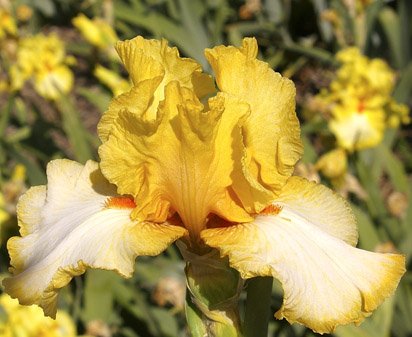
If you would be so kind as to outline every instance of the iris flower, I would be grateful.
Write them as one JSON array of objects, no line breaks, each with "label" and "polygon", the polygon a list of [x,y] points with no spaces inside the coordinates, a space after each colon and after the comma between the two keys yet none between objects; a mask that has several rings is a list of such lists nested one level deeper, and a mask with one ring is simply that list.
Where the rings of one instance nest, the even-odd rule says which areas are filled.
[{"label": "iris flower", "polygon": [[158,255],[177,239],[183,242],[194,255],[215,247],[245,279],[260,276],[273,276],[281,282],[284,290],[283,306],[275,313],[276,318],[301,323],[318,332],[331,332],[337,324],[359,323],[393,293],[404,271],[405,258],[397,254],[380,254],[357,249],[357,230],[354,217],[347,202],[326,187],[292,175],[294,166],[302,154],[299,124],[295,111],[295,89],[293,83],[272,70],[267,64],[257,59],[257,44],[254,38],[244,38],[242,48],[219,46],[204,52],[216,75],[217,91],[212,78],[202,72],[200,65],[193,60],[179,57],[178,49],[169,47],[166,41],[148,40],[138,37],[132,40],[117,43],[116,48],[131,77],[133,88],[114,99],[99,123],[98,130],[102,144],[99,149],[100,163],[89,161],[84,165],[68,160],[53,160],[47,167],[48,185],[32,187],[19,201],[18,210],[21,237],[14,237],[8,242],[13,276],[4,281],[6,291],[23,304],[39,304],[48,316],[55,316],[58,291],[75,276],[84,273],[88,267],[112,270],[127,278],[132,275],[137,255]]},{"label": "iris flower", "polygon": [[48,337],[75,337],[77,336],[75,324],[69,315],[65,312],[60,310],[57,312],[56,319],[54,320],[44,316],[40,308],[33,306],[27,307],[19,305],[17,300],[12,299],[6,294],[2,294],[0,297],[0,309],[2,313],[2,318],[0,321],[0,333],[2,337],[33,337],[37,336]]},{"label": "iris flower", "polygon": [[74,79],[73,74],[68,66],[73,62],[73,58],[66,55],[65,47],[62,41],[54,34],[47,35],[37,34],[38,35],[22,38],[19,42],[17,53],[17,59],[10,69],[11,79],[11,85],[13,90],[20,90],[26,81],[31,80],[36,91],[46,99],[57,100],[64,94],[69,93],[72,88]]},{"label": "iris flower", "polygon": [[395,73],[384,60],[378,58],[370,59],[362,54],[358,48],[352,47],[339,51],[336,56],[337,60],[343,64],[338,70],[336,78],[332,82],[330,86],[317,97],[328,105],[332,117],[329,122],[329,127],[336,137],[339,146],[351,152],[376,146],[382,141],[386,127],[397,127],[402,123],[406,124],[410,122],[407,105],[397,103],[391,96],[395,83]]}]

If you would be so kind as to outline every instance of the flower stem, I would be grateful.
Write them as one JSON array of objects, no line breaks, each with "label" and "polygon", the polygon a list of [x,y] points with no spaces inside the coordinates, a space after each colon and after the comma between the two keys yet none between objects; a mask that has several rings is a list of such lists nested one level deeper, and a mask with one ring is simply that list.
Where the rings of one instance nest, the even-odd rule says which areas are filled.
[{"label": "flower stem", "polygon": [[248,281],[247,288],[247,295],[244,322],[244,337],[266,337],[268,334],[268,326],[270,315],[271,294],[273,281],[273,277],[256,277]]},{"label": "flower stem", "polygon": [[178,246],[186,262],[186,266],[185,270],[186,274],[188,293],[186,299],[186,316],[189,328],[193,337],[242,337],[240,318],[238,310],[238,302],[240,293],[243,287],[243,282],[238,272],[230,267],[227,260],[219,257],[218,251],[214,250],[210,250],[203,255],[199,255],[188,250],[181,241]]}]

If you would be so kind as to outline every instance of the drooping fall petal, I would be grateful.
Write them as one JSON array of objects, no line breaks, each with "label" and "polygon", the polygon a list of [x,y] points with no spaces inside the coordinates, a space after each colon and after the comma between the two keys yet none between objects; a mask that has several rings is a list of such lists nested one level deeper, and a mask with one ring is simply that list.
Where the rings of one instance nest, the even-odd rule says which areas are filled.
[{"label": "drooping fall petal", "polygon": [[131,221],[130,214],[135,205],[132,199],[118,196],[115,192],[115,187],[107,182],[100,172],[97,163],[90,161],[83,165],[67,160],[55,160],[49,164],[47,169],[48,185],[33,187],[22,197],[18,205],[19,224],[22,237],[13,237],[8,243],[13,276],[4,280],[5,290],[13,297],[18,298],[21,304],[37,304],[42,307],[46,315],[55,317],[58,290],[63,287],[75,276],[83,274],[87,267],[113,270],[125,277],[130,277],[133,271],[135,258],[139,255],[158,255],[174,241],[187,233],[183,227],[165,224]]},{"label": "drooping fall petal", "polygon": [[311,183],[291,178],[285,186],[277,201],[252,222],[221,228],[204,230],[201,235],[207,244],[220,250],[221,254],[229,257],[230,265],[239,271],[244,278],[259,276],[273,276],[281,281],[284,291],[284,299],[282,307],[275,315],[278,319],[286,318],[291,323],[298,322],[320,333],[331,332],[338,324],[359,323],[366,317],[386,298],[392,294],[405,270],[405,260],[402,255],[373,253],[352,247],[356,242],[356,232],[353,218],[346,204],[329,190]]}]

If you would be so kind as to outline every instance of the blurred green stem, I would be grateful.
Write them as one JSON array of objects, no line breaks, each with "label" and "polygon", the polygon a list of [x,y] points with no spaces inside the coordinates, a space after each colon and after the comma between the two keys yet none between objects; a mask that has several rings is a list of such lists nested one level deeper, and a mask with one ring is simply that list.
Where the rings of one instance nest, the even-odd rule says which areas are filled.
[{"label": "blurred green stem", "polygon": [[268,325],[270,317],[270,312],[271,294],[273,282],[273,277],[257,277],[248,281],[247,290],[247,296],[245,313],[244,324],[244,337],[254,337],[259,336],[266,337],[268,334]]}]

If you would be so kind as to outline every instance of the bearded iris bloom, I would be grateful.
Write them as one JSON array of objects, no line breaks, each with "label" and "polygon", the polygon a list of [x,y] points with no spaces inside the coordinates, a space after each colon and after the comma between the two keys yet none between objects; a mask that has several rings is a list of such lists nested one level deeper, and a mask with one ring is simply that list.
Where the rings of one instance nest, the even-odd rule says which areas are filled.
[{"label": "bearded iris bloom", "polygon": [[39,304],[48,316],[55,316],[58,290],[68,284],[72,277],[82,274],[88,267],[113,270],[126,277],[132,276],[136,256],[159,254],[177,239],[195,256],[216,248],[245,279],[257,276],[272,276],[281,281],[284,291],[284,302],[275,317],[303,324],[317,332],[331,332],[338,324],[359,323],[393,293],[404,271],[405,260],[402,255],[373,253],[355,248],[357,240],[357,229],[354,217],[347,202],[327,188],[291,175],[302,152],[299,125],[295,112],[295,89],[292,82],[271,70],[266,63],[257,60],[257,42],[250,38],[244,39],[241,48],[219,46],[204,52],[216,75],[217,91],[212,77],[203,73],[199,64],[190,59],[180,57],[176,48],[169,48],[166,41],[147,40],[137,37],[132,40],[118,43],[116,48],[131,77],[133,88],[114,99],[99,123],[98,130],[102,144],[99,149],[100,163],[90,161],[83,165],[67,160],[54,160],[47,167],[48,185],[31,188],[20,200],[18,210],[21,237],[14,237],[8,242],[13,276],[4,281],[6,291],[23,304]]},{"label": "bearded iris bloom", "polygon": [[395,73],[381,58],[370,59],[360,53],[359,49],[352,47],[337,52],[336,59],[342,64],[330,86],[317,97],[322,102],[326,104],[332,117],[329,121],[329,128],[335,136],[340,147],[350,152],[377,146],[382,140],[386,128],[396,128],[402,123],[407,125],[410,121],[407,106],[396,102],[391,96],[395,83]]},{"label": "bearded iris bloom", "polygon": [[73,58],[66,55],[65,47],[62,41],[54,34],[46,36],[42,34],[38,34],[34,36],[22,38],[19,42],[17,53],[17,60],[13,64],[10,70],[11,80],[11,88],[14,90],[20,90],[23,86],[25,82],[31,80],[36,91],[42,96],[47,99],[54,100],[59,100],[63,94],[69,93],[73,86],[74,79],[73,74],[68,66],[69,64],[73,63]]},{"label": "bearded iris bloom", "polygon": [[17,300],[12,299],[6,294],[2,294],[0,297],[0,307],[2,314],[2,319],[0,322],[0,328],[1,336],[6,337],[12,337],[16,336],[27,337],[37,336],[52,337],[75,337],[77,336],[75,324],[69,315],[63,311],[58,310],[55,321],[49,318],[44,316],[40,308],[33,306],[27,307],[19,305]]}]

